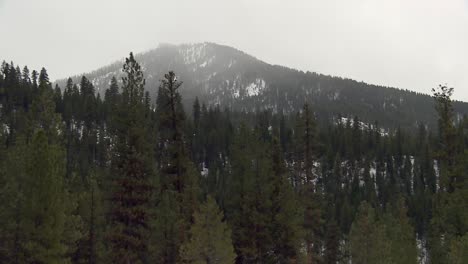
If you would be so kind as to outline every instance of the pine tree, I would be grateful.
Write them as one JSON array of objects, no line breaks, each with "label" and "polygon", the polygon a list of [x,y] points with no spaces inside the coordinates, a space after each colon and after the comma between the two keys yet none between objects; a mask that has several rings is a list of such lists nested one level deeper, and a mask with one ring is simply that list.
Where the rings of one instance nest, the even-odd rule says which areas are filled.
[{"label": "pine tree", "polygon": [[194,213],[194,220],[189,232],[190,238],[182,245],[180,250],[181,260],[182,263],[206,264],[215,263],[235,263],[236,256],[234,250],[231,239],[231,232],[227,224],[223,220],[223,214],[219,209],[214,199],[209,196],[206,202],[200,206],[199,210]]},{"label": "pine tree", "polygon": [[115,133],[116,128],[117,130],[116,124],[118,117],[119,108],[121,95],[119,93],[119,88],[116,77],[112,77],[109,88],[105,92],[104,102],[105,106],[105,121],[107,125],[109,131],[111,135]]},{"label": "pine tree", "polygon": [[355,263],[369,264],[374,263],[390,263],[390,245],[385,236],[385,226],[383,226],[377,221],[374,209],[365,202],[362,202],[351,228],[350,235],[350,250],[352,262]]},{"label": "pine tree", "polygon": [[23,245],[26,257],[28,263],[66,263],[70,260],[65,257],[67,249],[62,239],[65,230],[66,218],[66,205],[65,189],[63,181],[64,169],[64,165],[62,155],[63,154],[57,146],[49,144],[45,131],[39,130],[33,137],[27,169],[29,178],[25,180],[24,195],[24,208],[21,225],[23,226],[25,239]]},{"label": "pine tree", "polygon": [[324,263],[331,264],[336,264],[338,260],[340,260],[341,255],[340,248],[340,238],[339,227],[336,222],[335,220],[332,220],[328,222],[326,229],[325,241],[324,246],[325,246],[324,259]]},{"label": "pine tree", "polygon": [[32,103],[32,108],[30,113],[31,127],[29,135],[32,135],[36,130],[41,129],[46,133],[47,137],[50,142],[57,141],[58,131],[60,131],[62,126],[61,121],[60,115],[56,113],[56,108],[55,103],[53,97],[53,91],[51,87],[46,69],[43,68],[39,76],[39,85],[37,93],[38,93]]},{"label": "pine tree", "polygon": [[432,195],[436,192],[434,165],[428,140],[428,137],[426,129],[424,125],[420,125],[418,135],[418,139],[416,144],[417,154],[415,158],[413,169],[414,169],[413,185],[413,194],[410,200],[409,208],[409,213],[415,221],[415,229],[419,237],[422,238],[426,236],[429,226],[430,219],[432,214]]},{"label": "pine tree", "polygon": [[233,242],[238,256],[237,263],[250,263],[273,262],[271,253],[274,243],[272,234],[270,231],[272,227],[272,202],[271,200],[273,187],[270,178],[272,174],[271,165],[271,161],[265,144],[260,140],[255,132],[251,132],[245,125],[241,125],[238,133],[235,138],[232,150],[232,155],[231,172],[229,176],[226,204],[227,218],[233,230]]},{"label": "pine tree", "polygon": [[159,166],[160,185],[159,192],[156,198],[158,219],[153,225],[156,231],[153,235],[153,240],[159,241],[162,239],[158,247],[153,250],[153,258],[166,263],[173,263],[177,261],[179,257],[179,247],[187,238],[188,231],[194,210],[197,208],[199,195],[198,176],[187,149],[186,144],[186,139],[184,133],[185,121],[185,115],[178,90],[183,83],[177,80],[175,73],[172,71],[165,75],[160,85],[157,99],[156,114],[158,122],[157,127],[157,159]]},{"label": "pine tree", "polygon": [[311,111],[308,104],[305,104],[302,110],[298,117],[298,124],[296,130],[296,149],[298,150],[296,160],[299,168],[295,173],[300,175],[300,186],[299,186],[301,201],[304,207],[304,219],[305,239],[308,263],[314,263],[321,260],[320,254],[322,239],[322,214],[321,203],[322,197],[320,192],[317,192],[317,188],[316,184],[318,179],[314,173],[314,161],[318,155],[317,146],[317,134],[315,122]]},{"label": "pine tree", "polygon": [[193,160],[198,164],[203,161],[202,160],[202,156],[203,156],[201,148],[202,148],[202,144],[201,140],[202,136],[200,135],[201,129],[201,111],[200,104],[197,96],[196,98],[193,105],[193,129],[192,150]]},{"label": "pine tree", "polygon": [[272,205],[272,221],[271,232],[274,243],[273,250],[275,257],[275,262],[280,263],[288,263],[300,258],[300,245],[302,242],[302,226],[303,212],[296,195],[289,180],[288,180],[285,166],[280,144],[278,139],[274,138],[273,142],[271,159],[272,169],[272,177],[270,180],[272,183],[271,201]]},{"label": "pine tree", "polygon": [[296,131],[297,156],[297,160],[301,165],[301,182],[305,184],[312,184],[312,188],[315,188],[315,184],[312,182],[317,181],[316,180],[313,174],[314,164],[314,160],[317,156],[317,134],[315,121],[313,115],[313,113],[310,109],[309,105],[305,104],[299,116]]},{"label": "pine tree", "polygon": [[384,220],[386,230],[386,238],[390,243],[390,258],[391,263],[412,264],[417,263],[417,258],[418,254],[416,244],[414,228],[411,225],[408,218],[405,202],[401,195],[392,206],[391,211],[386,213]]},{"label": "pine tree", "polygon": [[89,181],[86,185],[86,190],[79,193],[73,193],[70,198],[72,199],[78,197],[78,210],[82,219],[81,228],[82,235],[76,246],[76,249],[73,251],[72,258],[73,263],[90,263],[88,264],[103,263],[107,253],[104,245],[105,241],[104,232],[105,228],[104,201],[102,192],[97,179],[103,176],[95,173],[88,177]]},{"label": "pine tree", "polygon": [[150,162],[152,154],[147,142],[147,129],[144,117],[144,88],[145,82],[141,66],[136,62],[131,52],[123,67],[123,72],[127,75],[122,80],[122,99],[119,116],[119,128],[117,132],[117,140],[112,162],[112,169],[114,180],[112,196],[111,221],[111,229],[108,235],[111,249],[111,260],[115,263],[142,263],[148,252],[147,235],[150,220],[149,205],[152,189],[151,181],[154,173]]},{"label": "pine tree", "polygon": [[3,149],[4,143],[4,137],[0,136],[2,140],[0,150],[0,186],[2,186],[0,190],[0,199],[5,202],[0,204],[0,262],[5,263],[13,263],[17,264],[27,261],[24,259],[25,253],[23,245],[25,238],[22,221],[24,206],[24,183],[27,178],[27,173],[26,169],[27,159],[26,154],[29,150],[25,142],[24,137],[17,137],[15,141],[15,145],[6,150]]},{"label": "pine tree", "polygon": [[444,86],[440,86],[437,90],[433,88],[436,109],[439,117],[439,149],[437,157],[438,159],[440,179],[439,182],[440,186],[439,191],[435,196],[434,203],[434,216],[431,220],[430,241],[430,250],[431,260],[435,263],[444,263],[448,262],[448,254],[451,240],[456,240],[466,234],[468,230],[468,200],[465,198],[468,197],[467,177],[465,169],[466,163],[465,145],[459,143],[461,136],[457,135],[457,131],[455,126],[454,113],[451,98],[454,89]]},{"label": "pine tree", "polygon": [[465,234],[464,236],[457,238],[452,241],[451,242],[450,246],[450,250],[448,258],[449,262],[455,264],[460,264],[467,263],[468,261],[468,234]]}]

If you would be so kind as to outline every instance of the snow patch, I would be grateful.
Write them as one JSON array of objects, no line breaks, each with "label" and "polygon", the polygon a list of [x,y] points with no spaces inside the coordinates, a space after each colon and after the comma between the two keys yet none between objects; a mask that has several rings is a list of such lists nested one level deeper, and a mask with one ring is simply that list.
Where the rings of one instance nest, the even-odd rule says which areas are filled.
[{"label": "snow patch", "polygon": [[257,79],[246,87],[246,92],[248,96],[256,96],[260,94],[260,92],[264,90],[266,86],[264,79],[258,78]]},{"label": "snow patch", "polygon": [[[355,125],[354,124],[354,119],[352,118],[342,117],[335,122],[338,124],[346,125],[348,122],[349,121],[351,126]],[[361,130],[364,130],[369,129],[374,130],[376,129],[375,125],[366,123],[361,121],[359,121],[358,126]],[[387,136],[389,135],[389,131],[383,128],[380,128],[379,131],[381,136]]]},{"label": "snow patch", "polygon": [[426,264],[424,263],[429,263],[429,256],[427,248],[425,239],[416,238],[416,243],[418,251],[418,258],[417,263]]},{"label": "snow patch", "polygon": [[203,62],[203,63],[199,65],[199,67],[203,67],[202,68],[207,66],[208,62],[207,61]]},{"label": "snow patch", "polygon": [[209,170],[206,166],[205,168],[205,164],[203,161],[202,165],[202,169],[200,173],[201,173],[201,176],[206,177],[207,177],[209,173]]},{"label": "snow patch", "polygon": [[[328,97],[331,101],[335,101],[339,100],[340,96],[340,92],[339,91],[335,91],[334,93],[328,95]],[[310,94],[309,93],[309,89],[307,90],[306,91],[306,95]]]},{"label": "snow patch", "polygon": [[198,44],[190,45],[180,49],[178,53],[182,56],[184,63],[184,64],[188,65],[190,64],[194,64],[198,61],[203,57],[205,56],[206,50],[205,52],[206,43],[202,43],[204,44]]},{"label": "snow patch", "polygon": [[2,124],[2,129],[3,133],[8,134],[10,134],[10,127],[6,124]]}]

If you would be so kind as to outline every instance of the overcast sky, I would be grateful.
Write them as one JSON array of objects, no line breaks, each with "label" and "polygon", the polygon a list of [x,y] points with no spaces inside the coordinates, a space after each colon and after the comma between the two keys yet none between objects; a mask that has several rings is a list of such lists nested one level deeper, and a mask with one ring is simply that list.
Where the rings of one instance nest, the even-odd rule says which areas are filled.
[{"label": "overcast sky", "polygon": [[160,43],[214,42],[235,47],[269,63],[338,76],[346,77],[370,83],[409,89],[427,93],[440,83],[455,87],[456,99],[468,101],[468,0],[263,0],[102,0],[0,0],[0,60],[13,61],[22,66],[26,64],[33,69],[47,67],[51,80],[93,70],[128,55],[129,51],[140,52],[156,47]]}]

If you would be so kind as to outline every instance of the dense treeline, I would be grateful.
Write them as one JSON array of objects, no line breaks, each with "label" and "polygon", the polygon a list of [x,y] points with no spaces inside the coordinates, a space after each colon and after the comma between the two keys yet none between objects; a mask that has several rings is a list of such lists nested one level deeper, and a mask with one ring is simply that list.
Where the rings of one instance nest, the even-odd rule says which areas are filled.
[{"label": "dense treeline", "polygon": [[[208,104],[217,104],[235,111],[247,111],[270,110],[276,113],[292,114],[300,110],[305,103],[313,104],[313,112],[319,123],[328,122],[330,118],[341,115],[351,118],[355,115],[368,124],[378,120],[381,127],[394,129],[400,127],[406,130],[416,130],[421,121],[433,130],[437,127],[436,111],[433,106],[433,100],[430,95],[407,90],[375,85],[360,81],[312,72],[306,72],[282,66],[269,64],[232,47],[211,43],[195,43],[177,45],[163,44],[155,49],[135,55],[140,64],[144,66],[147,87],[151,97],[156,99],[159,80],[170,66],[185,83],[180,90],[185,107],[191,107],[196,97]],[[86,74],[102,97],[112,77],[116,76],[119,80],[123,73],[120,68],[123,62],[119,61]],[[453,101],[453,106],[457,115],[468,114],[468,103]],[[71,76],[74,82],[80,82],[82,75]],[[65,86],[67,79],[57,81],[58,85]]]},{"label": "dense treeline", "polygon": [[69,79],[64,88],[52,87],[45,69],[38,72],[3,62],[0,75],[0,207],[0,263],[350,263],[468,263],[468,227],[468,119],[455,117],[450,97],[453,90],[443,86],[434,90],[434,103],[439,122],[438,131],[432,131],[421,123],[416,134],[400,129],[384,133],[378,124],[362,123],[358,117],[317,123],[313,105],[306,104],[294,115],[282,115],[270,110],[245,113],[227,110],[195,100],[191,111],[185,111],[179,91],[183,84],[172,71],[165,74],[157,90],[157,98],[154,102],[145,88],[145,80],[141,67],[131,53],[124,63],[122,82],[113,77],[103,99],[84,75],[78,84]]}]

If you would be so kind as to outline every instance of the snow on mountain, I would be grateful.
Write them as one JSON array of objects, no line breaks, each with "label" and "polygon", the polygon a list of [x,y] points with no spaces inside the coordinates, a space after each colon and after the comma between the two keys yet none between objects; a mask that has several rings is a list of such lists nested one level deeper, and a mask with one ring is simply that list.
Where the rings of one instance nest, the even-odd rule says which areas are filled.
[{"label": "snow on mountain", "polygon": [[207,44],[205,43],[201,43],[203,44],[185,45],[183,47],[178,50],[180,55],[183,57],[183,60],[186,65],[194,64],[200,60],[200,58],[204,57],[205,55],[205,49]]},{"label": "snow on mountain", "polygon": [[265,81],[263,79],[257,78],[254,82],[250,83],[246,88],[246,92],[248,96],[256,96],[260,94],[260,92],[264,90],[266,86],[265,83]]},{"label": "snow on mountain", "polygon": [[[342,117],[338,119],[337,119],[335,123],[338,124],[346,125],[349,122],[352,127],[354,125],[354,121],[352,118]],[[366,123],[361,121],[357,121],[359,122],[358,125],[359,129],[362,130],[370,129],[372,130],[376,128],[375,125]],[[382,136],[388,136],[389,134],[389,133],[388,129],[382,128],[380,128],[379,131]]]},{"label": "snow on mountain", "polygon": [[[146,81],[146,88],[154,99],[157,94],[159,82],[168,71],[173,70],[183,83],[180,89],[185,105],[189,108],[196,96],[207,105],[217,105],[243,111],[256,111],[260,109],[268,109],[276,113],[290,114],[300,110],[305,103],[309,103],[319,118],[335,118],[339,116],[358,116],[362,123],[362,128],[369,127],[378,119],[382,134],[388,133],[388,128],[405,127],[415,128],[421,121],[435,127],[436,123],[432,97],[394,88],[371,85],[362,82],[310,72],[305,72],[277,65],[271,65],[241,51],[231,47],[206,42],[200,43],[175,45],[163,44],[152,50],[134,55],[144,70]],[[111,78],[115,76],[120,81],[122,76],[122,59],[114,63],[84,75],[93,83],[98,92],[102,95],[109,86]],[[456,113],[468,114],[468,104],[455,102]],[[76,83],[80,83],[81,74],[71,78]],[[61,87],[65,87],[66,79],[55,82]]]}]

